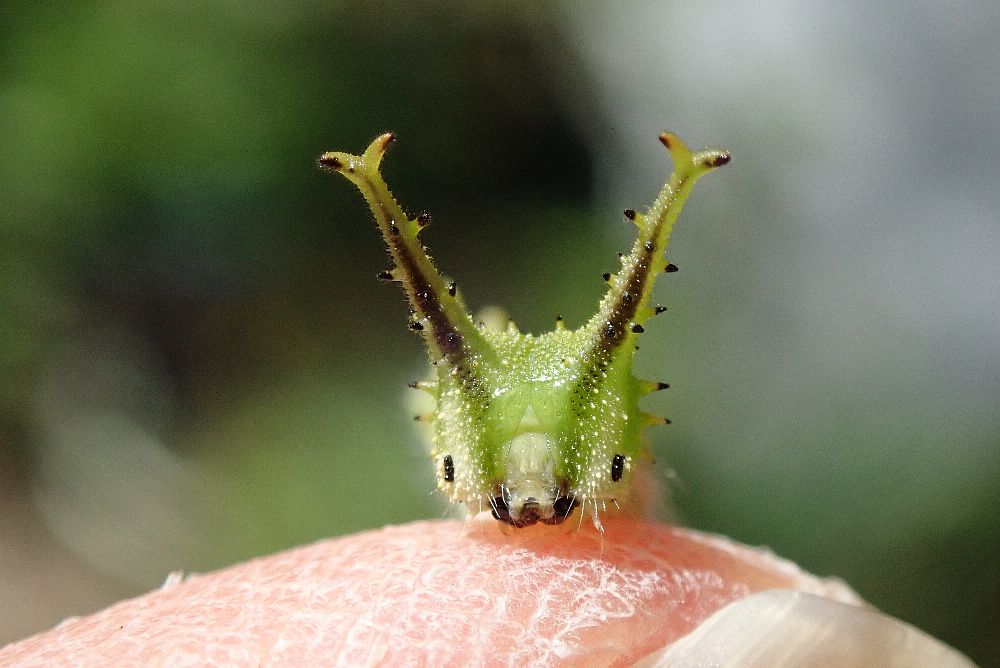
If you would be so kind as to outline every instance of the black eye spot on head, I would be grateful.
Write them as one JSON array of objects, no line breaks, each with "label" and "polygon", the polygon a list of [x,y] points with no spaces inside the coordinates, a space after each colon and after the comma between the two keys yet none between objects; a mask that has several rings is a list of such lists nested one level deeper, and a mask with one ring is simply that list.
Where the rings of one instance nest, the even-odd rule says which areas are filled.
[{"label": "black eye spot on head", "polygon": [[447,482],[453,482],[455,472],[453,459],[451,455],[446,455],[443,459],[443,466],[444,480]]},{"label": "black eye spot on head", "polygon": [[617,482],[621,480],[623,476],[625,457],[620,454],[616,454],[613,458],[611,468],[611,475],[612,481]]}]

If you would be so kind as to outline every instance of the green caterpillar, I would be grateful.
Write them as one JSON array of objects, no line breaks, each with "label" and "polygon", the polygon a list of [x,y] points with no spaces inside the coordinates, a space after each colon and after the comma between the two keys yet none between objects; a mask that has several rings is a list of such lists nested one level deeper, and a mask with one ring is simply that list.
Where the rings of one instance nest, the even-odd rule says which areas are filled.
[{"label": "green caterpillar", "polygon": [[409,327],[424,336],[433,366],[433,380],[414,385],[432,396],[435,409],[425,417],[432,427],[431,449],[439,486],[451,500],[465,504],[470,513],[489,508],[496,519],[518,528],[538,523],[560,524],[578,509],[582,516],[589,511],[596,527],[601,530],[600,512],[628,497],[638,471],[649,458],[639,434],[644,427],[667,422],[639,409],[639,397],[667,386],[633,377],[631,367],[637,340],[648,318],[665,310],[648,302],[657,276],[677,269],[663,257],[670,234],[685,200],[698,178],[731,160],[729,152],[716,149],[693,152],[675,135],[665,132],[658,137],[671,154],[675,170],[647,213],[624,211],[639,231],[632,251],[621,257],[621,271],[603,275],[610,286],[593,317],[579,329],[566,329],[558,319],[555,330],[538,336],[522,333],[512,324],[491,328],[473,321],[454,283],[439,273],[417,236],[430,220],[425,214],[411,219],[402,212],[379,172],[380,162],[395,136],[389,132],[375,139],[361,156],[331,151],[320,156],[320,167],[346,176],[364,195],[395,264],[379,278],[401,283],[412,309]]}]

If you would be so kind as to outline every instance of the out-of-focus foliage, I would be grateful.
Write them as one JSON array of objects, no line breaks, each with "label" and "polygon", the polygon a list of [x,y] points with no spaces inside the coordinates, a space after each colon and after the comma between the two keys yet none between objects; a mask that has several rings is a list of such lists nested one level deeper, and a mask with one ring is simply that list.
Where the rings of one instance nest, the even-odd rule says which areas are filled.
[{"label": "out-of-focus foliage", "polygon": [[646,206],[670,168],[655,134],[673,128],[696,144],[720,142],[736,157],[689,205],[669,256],[682,267],[659,290],[670,310],[647,330],[636,372],[670,381],[672,389],[646,404],[675,422],[650,436],[663,473],[677,472],[672,494],[686,523],[770,546],[814,571],[841,575],[878,606],[953,643],[983,664],[1000,663],[1000,507],[1000,355],[1000,191],[996,188],[1000,147],[1000,45],[993,34],[1000,15],[990,4],[877,10],[864,5],[752,7],[750,3],[506,3],[216,3],[7,3],[0,12],[0,466],[0,642],[155,585],[169,570],[210,568],[298,542],[441,513],[430,470],[404,408],[405,382],[425,374],[420,342],[404,330],[405,308],[398,291],[373,280],[386,264],[367,211],[349,187],[315,170],[314,159],[325,149],[361,150],[376,133],[392,128],[400,137],[385,168],[403,206],[435,215],[424,239],[474,307],[500,303],[531,331],[547,328],[558,312],[573,326],[590,312],[631,233],[618,211]]},{"label": "out-of-focus foliage", "polygon": [[[405,382],[423,373],[419,343],[406,333],[400,296],[372,280],[384,263],[373,227],[353,194],[316,170],[315,159],[326,148],[363,146],[375,133],[391,128],[404,138],[391,168],[401,196],[433,211],[449,233],[454,271],[474,274],[515,238],[543,252],[557,246],[534,221],[560,224],[567,204],[586,207],[591,159],[570,114],[574,105],[596,107],[582,65],[546,16],[525,8],[487,9],[452,3],[415,11],[406,3],[333,4],[327,3],[229,4],[100,2],[51,6],[22,3],[4,20],[0,171],[0,269],[3,318],[0,324],[0,390],[8,495],[32,500],[15,508],[41,524],[89,574],[148,588],[173,569],[202,569],[324,536],[441,514],[431,476],[402,407]],[[6,640],[98,605],[69,600],[34,616],[11,604]],[[493,288],[520,292],[534,264],[511,258],[500,279],[467,288],[475,302],[491,301]],[[14,577],[5,600],[35,596],[28,578]],[[596,238],[586,227],[559,251],[568,254]],[[40,539],[8,541],[15,562]],[[42,561],[27,569],[42,577]]]}]

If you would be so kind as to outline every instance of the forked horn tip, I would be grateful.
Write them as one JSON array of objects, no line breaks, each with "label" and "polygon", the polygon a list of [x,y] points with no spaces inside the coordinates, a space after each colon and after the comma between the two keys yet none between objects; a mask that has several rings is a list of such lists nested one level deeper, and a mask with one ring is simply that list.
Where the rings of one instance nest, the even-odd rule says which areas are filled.
[{"label": "forked horn tip", "polygon": [[392,143],[396,140],[396,136],[394,132],[389,131],[379,136],[378,140],[380,143],[382,152],[385,152]]},{"label": "forked horn tip", "polygon": [[699,153],[696,157],[697,162],[706,168],[713,169],[727,164],[731,161],[732,157],[729,151],[722,149],[708,150]]}]

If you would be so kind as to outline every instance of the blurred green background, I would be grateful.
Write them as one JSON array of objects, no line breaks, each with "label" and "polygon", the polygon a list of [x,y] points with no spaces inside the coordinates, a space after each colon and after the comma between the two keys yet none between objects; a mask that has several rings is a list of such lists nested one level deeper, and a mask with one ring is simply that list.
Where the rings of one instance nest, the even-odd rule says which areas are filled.
[{"label": "blurred green background", "polygon": [[648,206],[670,169],[656,133],[671,128],[695,146],[718,143],[733,150],[733,164],[698,185],[669,254],[682,271],[660,282],[658,298],[671,309],[649,328],[636,364],[639,376],[670,381],[672,389],[647,401],[675,423],[648,433],[684,523],[771,548],[817,573],[840,575],[875,605],[952,643],[984,665],[1000,665],[1000,45],[1000,11],[993,3],[907,4],[892,8],[861,3],[486,3],[154,2],[6,3],[0,14],[0,601],[0,644],[157,586],[171,570],[206,570],[306,541],[441,514],[444,509],[405,407],[405,383],[426,373],[421,341],[404,329],[406,310],[398,290],[374,281],[386,260],[363,201],[346,182],[317,171],[314,160],[325,149],[360,151],[378,133],[391,128],[400,138],[383,164],[403,206],[435,215],[424,239],[473,307],[503,304],[526,331],[547,330],[558,312],[574,327],[591,312],[632,233],[619,211]]}]

